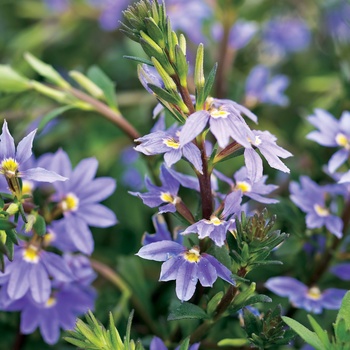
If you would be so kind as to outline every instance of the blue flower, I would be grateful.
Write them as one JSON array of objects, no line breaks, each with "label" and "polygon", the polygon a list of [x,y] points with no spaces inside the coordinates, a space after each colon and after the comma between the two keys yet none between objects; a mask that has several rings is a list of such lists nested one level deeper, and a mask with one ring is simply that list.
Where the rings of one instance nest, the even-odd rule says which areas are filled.
[{"label": "blue flower", "polygon": [[136,255],[148,260],[163,261],[159,281],[165,281],[176,280],[176,296],[182,301],[188,301],[193,295],[195,291],[198,280],[203,287],[211,287],[218,277],[235,286],[235,281],[231,278],[232,272],[212,256],[206,253],[200,254],[199,247],[195,246],[189,249],[176,242],[170,241],[160,241],[143,246]]},{"label": "blue flower", "polygon": [[270,77],[270,69],[263,65],[258,65],[252,69],[247,79],[246,84],[246,100],[248,105],[253,105],[257,102],[260,102],[274,105],[284,106],[288,105],[289,101],[288,97],[284,94],[284,90],[288,87],[289,83],[289,78],[284,75],[277,75],[271,78]]},{"label": "blue flower", "polygon": [[318,129],[317,131],[313,131],[308,134],[307,138],[316,142],[323,146],[330,147],[341,147],[330,159],[328,165],[329,171],[332,173],[336,171],[342,164],[344,164],[349,157],[350,153],[350,112],[346,111],[343,112],[339,120],[335,119],[330,113],[322,109],[315,109],[315,114],[308,117],[308,121]]},{"label": "blue flower", "polygon": [[340,0],[340,1],[336,2],[334,6],[327,8],[325,12],[325,22],[328,30],[327,33],[330,33],[335,40],[340,43],[346,44],[350,43],[350,27],[349,23],[350,13],[350,5],[348,1],[344,1]]},{"label": "blue flower", "polygon": [[[151,342],[150,345],[150,350],[168,350],[166,346],[162,340],[158,337],[153,337]],[[200,343],[195,343],[188,348],[188,350],[198,350],[199,348]],[[179,346],[175,348],[175,350],[179,350],[180,348],[180,346]]]},{"label": "blue flower", "polygon": [[292,305],[297,308],[301,308],[313,313],[318,314],[322,313],[323,309],[333,309],[335,310],[340,308],[342,299],[347,291],[342,289],[333,288],[327,289],[322,292],[320,290],[317,286],[309,287],[297,280],[291,277],[276,277],[268,279],[265,285],[267,288],[276,294],[283,297],[288,297]]},{"label": "blue flower", "polygon": [[331,268],[331,272],[338,277],[343,280],[348,281],[350,280],[350,263],[343,263],[335,265]]},{"label": "blue flower", "polygon": [[325,226],[332,233],[340,239],[342,236],[343,223],[341,218],[331,213],[331,207],[326,206],[325,200],[327,195],[338,190],[338,186],[319,186],[308,177],[303,175],[300,179],[300,185],[294,181],[290,185],[291,199],[300,209],[306,213],[306,226],[310,229],[319,228]]}]

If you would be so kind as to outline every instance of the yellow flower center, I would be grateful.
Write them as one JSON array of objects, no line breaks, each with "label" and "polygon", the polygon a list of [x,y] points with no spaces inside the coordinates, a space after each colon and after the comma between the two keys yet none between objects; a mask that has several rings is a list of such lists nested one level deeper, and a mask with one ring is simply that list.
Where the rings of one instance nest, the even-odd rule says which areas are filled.
[{"label": "yellow flower center", "polygon": [[53,307],[57,302],[56,298],[55,298],[52,296],[46,301],[45,306],[47,308]]},{"label": "yellow flower center", "polygon": [[18,172],[18,165],[17,161],[12,158],[6,158],[1,162],[0,171],[0,172],[9,178],[12,178],[16,176]]},{"label": "yellow flower center", "polygon": [[174,198],[171,194],[167,192],[167,193],[162,192],[160,197],[162,200],[162,201],[170,203],[173,203],[175,199]]},{"label": "yellow flower center", "polygon": [[46,233],[43,237],[44,244],[45,246],[49,246],[55,239],[56,235],[52,232],[47,232],[49,233]]},{"label": "yellow flower center", "polygon": [[32,193],[34,186],[33,182],[27,180],[23,180],[22,185],[22,194],[32,194]]},{"label": "yellow flower center", "polygon": [[336,136],[336,141],[338,145],[345,148],[346,149],[350,149],[350,143],[347,137],[345,137],[347,136],[341,133],[338,133]]},{"label": "yellow flower center", "polygon": [[210,221],[207,222],[210,223],[214,225],[214,226],[218,226],[222,223],[222,219],[221,221],[216,215],[215,217],[214,215],[210,217]]},{"label": "yellow flower center", "polygon": [[180,146],[179,142],[176,141],[172,138],[167,138],[169,139],[164,139],[163,142],[165,145],[169,147],[174,149],[178,149]]},{"label": "yellow flower center", "polygon": [[229,112],[222,110],[216,109],[214,109],[210,111],[210,113],[211,117],[216,119],[219,118],[227,118],[229,114]]},{"label": "yellow flower center", "polygon": [[28,262],[31,263],[35,264],[39,262],[39,255],[38,248],[32,245],[29,245],[28,247],[23,250],[23,259]]},{"label": "yellow flower center", "polygon": [[328,216],[330,213],[328,209],[317,204],[316,205],[315,203],[314,208],[316,212],[319,216],[324,217]]},{"label": "yellow flower center", "polygon": [[244,181],[239,181],[241,182],[237,182],[235,188],[237,190],[241,190],[243,193],[250,192],[252,188],[250,184]]},{"label": "yellow flower center", "polygon": [[255,146],[259,146],[262,142],[259,136],[255,136],[255,139],[253,140],[248,137],[247,139],[248,141],[249,142]]},{"label": "yellow flower center", "polygon": [[322,295],[320,289],[317,287],[312,287],[308,290],[307,295],[308,297],[314,300],[318,300],[320,299]]},{"label": "yellow flower center", "polygon": [[72,193],[68,193],[66,197],[62,200],[61,204],[63,212],[64,211],[75,211],[78,209],[79,203],[79,199],[76,195]]},{"label": "yellow flower center", "polygon": [[199,250],[199,248],[195,247],[194,247],[186,252],[185,251],[184,257],[186,260],[192,263],[197,263],[201,258]]}]

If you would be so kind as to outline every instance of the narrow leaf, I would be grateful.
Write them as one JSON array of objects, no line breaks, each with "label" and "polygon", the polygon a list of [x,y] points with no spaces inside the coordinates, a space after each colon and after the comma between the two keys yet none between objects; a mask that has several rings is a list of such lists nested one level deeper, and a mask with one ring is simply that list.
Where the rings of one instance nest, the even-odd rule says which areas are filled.
[{"label": "narrow leaf", "polygon": [[208,318],[208,316],[205,311],[198,306],[187,302],[182,303],[178,301],[174,301],[170,307],[170,313],[167,320],[193,319],[204,319]]},{"label": "narrow leaf", "polygon": [[38,126],[38,130],[39,132],[43,130],[46,125],[52,120],[61,114],[67,111],[68,110],[75,108],[74,106],[68,106],[65,106],[57,108],[51,111],[45,115],[44,116],[40,121],[40,122]]}]

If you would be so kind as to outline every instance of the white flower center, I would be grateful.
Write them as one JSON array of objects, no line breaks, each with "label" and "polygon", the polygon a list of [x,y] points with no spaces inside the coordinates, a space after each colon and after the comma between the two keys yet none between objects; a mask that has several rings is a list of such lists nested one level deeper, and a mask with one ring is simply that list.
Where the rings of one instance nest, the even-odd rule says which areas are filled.
[{"label": "white flower center", "polygon": [[78,209],[79,205],[79,198],[73,193],[68,193],[67,195],[61,202],[62,209],[64,212],[69,211],[75,211]]},{"label": "white flower center", "polygon": [[214,109],[210,111],[210,113],[211,117],[216,119],[221,118],[227,118],[229,114],[229,112],[222,110],[216,109]]},{"label": "white flower center", "polygon": [[162,192],[160,198],[161,198],[163,202],[171,203],[175,203],[176,199],[176,198],[173,197],[170,193],[166,192]]},{"label": "white flower center", "polygon": [[251,192],[252,186],[248,183],[245,181],[238,181],[236,184],[235,188],[236,190],[240,190],[244,193],[249,192]]},{"label": "white flower center", "polygon": [[345,148],[345,149],[350,150],[350,142],[348,138],[342,133],[338,133],[335,138],[338,145]]},{"label": "white flower center", "polygon": [[319,216],[324,217],[328,216],[330,213],[328,209],[324,207],[319,205],[320,204],[316,204],[315,203],[314,208],[316,212]]},{"label": "white flower center", "polygon": [[307,295],[309,298],[314,300],[318,300],[320,299],[322,295],[320,290],[319,288],[314,286],[315,287],[312,287],[308,290]]},{"label": "white flower center", "polygon": [[46,308],[50,308],[54,306],[57,302],[56,298],[52,296],[46,301],[45,306]]},{"label": "white flower center", "polygon": [[37,247],[33,245],[29,245],[28,247],[23,250],[23,259],[28,262],[31,263],[35,264],[39,262],[40,259]]},{"label": "white flower center", "polygon": [[198,247],[194,247],[184,253],[184,258],[188,261],[192,263],[196,263],[201,259],[200,252]]},{"label": "white flower center", "polygon": [[180,143],[174,140],[174,138],[166,138],[168,139],[163,139],[163,143],[167,146],[174,149],[178,149],[180,147]]},{"label": "white flower center", "polygon": [[15,177],[17,175],[18,171],[18,163],[15,159],[11,158],[6,158],[1,162],[0,169],[0,173],[4,174],[6,177],[11,178]]}]

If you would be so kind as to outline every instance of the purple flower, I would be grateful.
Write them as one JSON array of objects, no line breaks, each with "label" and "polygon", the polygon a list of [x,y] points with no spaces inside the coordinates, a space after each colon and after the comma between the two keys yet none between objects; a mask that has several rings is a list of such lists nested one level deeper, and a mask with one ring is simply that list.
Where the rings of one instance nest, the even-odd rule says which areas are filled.
[{"label": "purple flower", "polygon": [[234,180],[225,176],[225,175],[217,171],[214,171],[215,175],[221,180],[227,183],[231,186],[232,191],[240,191],[243,195],[248,197],[254,200],[259,202],[268,204],[277,203],[278,200],[270,198],[262,197],[269,194],[278,188],[278,186],[270,184],[269,185],[265,184],[267,177],[266,175],[262,177],[257,181],[253,182],[248,176],[246,167],[243,167],[234,173]]},{"label": "purple flower", "polygon": [[[158,337],[153,337],[151,342],[150,345],[150,350],[168,350],[163,341]],[[188,350],[198,350],[199,348],[200,343],[195,343],[188,348]],[[175,348],[175,350],[179,350],[180,348],[180,346],[179,346]]]},{"label": "purple flower", "polygon": [[77,250],[89,255],[93,250],[93,239],[89,226],[102,227],[108,227],[118,223],[115,214],[108,208],[98,203],[108,197],[114,192],[116,185],[115,179],[104,177],[94,179],[98,165],[97,159],[89,158],[83,160],[72,170],[71,164],[67,155],[64,151],[60,150],[53,155],[47,156],[46,161],[51,169],[62,173],[70,179],[64,183],[55,183],[56,192],[51,198],[58,203],[58,206],[62,212],[65,225],[65,233],[74,245]]},{"label": "purple flower", "polygon": [[136,255],[148,260],[163,261],[159,281],[165,281],[176,280],[176,296],[182,301],[187,301],[193,296],[198,280],[205,287],[211,287],[218,277],[235,286],[235,283],[231,276],[231,271],[212,256],[206,253],[200,254],[199,248],[195,246],[189,249],[176,242],[170,241],[162,241],[149,244],[141,248]]},{"label": "purple flower", "polygon": [[177,195],[180,185],[180,184],[168,171],[165,166],[162,166],[160,172],[160,178],[163,185],[159,187],[153,184],[147,176],[145,180],[148,192],[144,193],[134,192],[128,192],[131,194],[137,196],[141,198],[144,204],[152,208],[160,206],[159,213],[172,212],[176,212],[176,204],[180,199]]},{"label": "purple flower", "polygon": [[331,272],[338,277],[343,280],[348,281],[350,280],[350,263],[341,263],[331,268]]},{"label": "purple flower", "polygon": [[332,193],[332,188],[337,189],[337,186],[319,186],[308,177],[303,175],[300,179],[300,185],[294,181],[290,185],[291,199],[302,211],[306,213],[306,226],[310,229],[320,228],[324,226],[332,233],[340,239],[342,236],[343,223],[340,218],[332,214],[330,208],[326,206],[326,196]]},{"label": "purple flower", "polygon": [[[139,80],[143,86],[149,93],[154,95],[154,92],[149,88],[148,84],[151,84],[157,86],[161,88],[164,88],[164,84],[162,79],[157,71],[154,67],[144,64],[138,66],[138,76]],[[161,107],[158,107],[163,109],[162,105],[158,105]]]},{"label": "purple flower", "polygon": [[311,37],[309,29],[307,25],[302,19],[295,17],[283,17],[281,18],[274,18],[266,24],[263,32],[264,44],[272,51],[276,52],[278,56],[283,56],[289,53],[302,51],[309,45]]},{"label": "purple flower", "polygon": [[68,266],[59,255],[41,250],[36,246],[30,243],[24,246],[15,247],[15,260],[7,265],[5,274],[0,272],[0,284],[5,285],[2,288],[6,289],[8,295],[11,300],[16,300],[22,298],[28,291],[36,303],[45,303],[50,297],[53,281],[57,281],[67,282],[72,281],[73,276]]},{"label": "purple flower", "polygon": [[219,246],[223,246],[225,242],[226,237],[226,233],[232,223],[229,219],[229,217],[240,212],[240,205],[242,197],[240,191],[236,191],[231,193],[226,197],[223,212],[219,215],[212,214],[209,220],[203,219],[194,224],[191,225],[184,230],[181,234],[184,235],[192,233],[198,233],[198,237],[201,239],[208,237],[215,242],[215,244]]},{"label": "purple flower", "polygon": [[253,105],[258,101],[264,103],[275,105],[284,106],[288,105],[289,101],[288,97],[284,95],[284,91],[289,84],[289,78],[284,75],[277,75],[271,78],[270,77],[270,69],[263,65],[258,65],[252,69],[247,79],[246,84],[246,100]]},{"label": "purple flower", "polygon": [[11,189],[13,189],[11,184],[14,178],[20,177],[29,180],[42,181],[46,182],[63,181],[68,179],[56,173],[39,167],[24,170],[21,168],[25,167],[25,163],[32,157],[32,145],[36,130],[35,130],[22,139],[18,144],[16,150],[14,141],[8,129],[8,125],[5,119],[2,128],[2,133],[0,136],[0,174],[4,175]]},{"label": "purple flower", "polygon": [[[235,24],[231,27],[228,44],[233,50],[238,50],[246,46],[251,40],[257,31],[258,29],[257,25],[254,21],[237,20]],[[222,41],[223,29],[221,23],[215,23],[212,28],[212,32],[213,36],[216,41]]]},{"label": "purple flower", "polygon": [[21,311],[21,316],[20,329],[23,334],[30,334],[34,332],[36,328],[39,328],[45,342],[49,344],[54,344],[60,339],[60,328],[67,330],[73,329],[75,325],[77,316],[81,315],[94,308],[95,292],[90,288],[81,289],[77,284],[69,284],[55,290],[46,302],[38,303],[32,298],[30,294],[27,294],[22,298],[13,302],[5,307],[0,307],[6,311]]},{"label": "purple flower", "polygon": [[313,313],[318,314],[322,313],[323,309],[333,309],[335,310],[340,308],[342,299],[347,291],[342,289],[333,288],[327,289],[322,292],[315,286],[309,288],[301,282],[291,277],[275,277],[269,279],[265,284],[266,287],[274,293],[283,297],[288,297],[292,305],[297,308],[301,308]]},{"label": "purple flower", "polygon": [[326,32],[331,34],[334,39],[340,43],[347,44],[350,42],[350,26],[349,22],[350,14],[350,4],[346,1],[339,0],[334,6],[328,8],[325,12],[325,20],[328,31]]},{"label": "purple flower", "polygon": [[330,113],[322,109],[315,109],[315,114],[308,117],[308,121],[317,128],[320,130],[316,131],[313,131],[307,135],[307,138],[327,147],[341,147],[330,159],[328,165],[329,171],[332,173],[336,171],[342,164],[344,164],[349,157],[350,153],[350,112],[344,111],[341,116],[340,120],[335,119]]},{"label": "purple flower", "polygon": [[141,143],[134,149],[147,155],[161,154],[164,153],[165,164],[170,167],[181,159],[182,156],[188,160],[201,174],[202,172],[202,161],[200,151],[193,143],[188,143],[180,147],[179,136],[181,133],[181,129],[175,126],[170,127],[167,131],[157,131],[137,139],[135,141]]},{"label": "purple flower", "polygon": [[[160,214],[154,214],[152,217],[153,226],[154,226],[156,231],[153,235],[147,232],[146,231],[142,238],[142,245],[146,245],[155,242],[166,240],[172,241],[173,239],[172,235],[169,231],[166,223],[164,217]],[[181,244],[183,240],[183,237],[176,232],[174,236],[174,241],[175,241]]]}]

